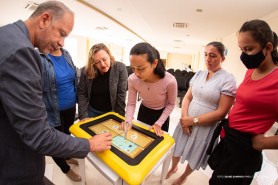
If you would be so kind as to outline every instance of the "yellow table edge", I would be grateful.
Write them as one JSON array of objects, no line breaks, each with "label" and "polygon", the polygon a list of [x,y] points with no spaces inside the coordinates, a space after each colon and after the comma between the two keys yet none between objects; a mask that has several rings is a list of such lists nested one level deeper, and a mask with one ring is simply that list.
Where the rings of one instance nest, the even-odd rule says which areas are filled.
[{"label": "yellow table edge", "polygon": [[[116,173],[126,182],[131,185],[141,184],[141,183],[159,160],[169,149],[174,143],[174,139],[167,134],[163,135],[164,139],[163,142],[160,142],[138,165],[132,166],[129,165],[111,151],[107,150],[103,152],[96,152],[95,154],[107,165]],[[87,139],[91,138],[92,136],[79,127],[80,125],[109,115],[114,115],[124,120],[124,117],[114,112],[108,112],[97,117],[91,118],[84,121],[78,122],[74,124],[70,127],[70,131],[74,136]],[[148,127],[133,120],[132,123],[148,131]],[[124,168],[121,170],[117,170],[123,166],[128,166],[128,168]],[[139,164],[145,164],[143,166]],[[142,168],[146,169],[142,171]],[[137,172],[141,171],[141,174]],[[149,156],[153,156],[152,158]]]}]

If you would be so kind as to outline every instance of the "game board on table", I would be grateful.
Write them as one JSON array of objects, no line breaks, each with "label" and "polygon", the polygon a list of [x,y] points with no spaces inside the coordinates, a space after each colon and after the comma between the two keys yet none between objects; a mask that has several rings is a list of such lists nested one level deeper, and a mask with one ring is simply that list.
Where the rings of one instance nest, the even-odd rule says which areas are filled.
[{"label": "game board on table", "polygon": [[83,122],[79,122],[71,126],[70,130],[72,134],[78,137],[89,138],[97,134],[108,132],[112,134],[112,145],[111,149],[103,152],[96,153],[97,156],[116,173],[129,184],[140,184],[141,182],[156,163],[170,147],[174,144],[174,139],[167,134],[165,134],[161,137],[157,137],[155,133],[148,130],[148,127],[136,122],[132,122],[132,129],[128,131],[126,139],[124,137],[124,131],[120,129],[120,125],[124,118],[116,113],[110,112],[94,118],[92,118],[87,120]]},{"label": "game board on table", "polygon": [[127,133],[127,137],[125,140],[123,130],[120,129],[119,125],[120,123],[116,120],[111,118],[106,120],[98,122],[98,123],[88,127],[83,127],[84,129],[88,131],[87,128],[91,131],[92,131],[96,134],[107,132],[111,133],[113,138],[112,141],[112,145],[116,148],[111,148],[115,150],[117,149],[124,153],[126,155],[131,158],[135,157],[150,145],[154,140],[155,139],[138,131],[134,129],[129,130]]}]

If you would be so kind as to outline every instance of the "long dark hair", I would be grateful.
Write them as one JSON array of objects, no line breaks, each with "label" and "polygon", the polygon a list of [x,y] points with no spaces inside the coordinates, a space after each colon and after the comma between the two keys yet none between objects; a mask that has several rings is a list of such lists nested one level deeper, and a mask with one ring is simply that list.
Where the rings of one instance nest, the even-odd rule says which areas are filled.
[{"label": "long dark hair", "polygon": [[273,46],[273,50],[271,53],[272,59],[276,65],[277,63],[278,65],[277,41],[277,34],[271,30],[270,26],[265,22],[265,21],[256,19],[254,20],[248,21],[243,24],[239,31],[240,32],[245,32],[249,31],[251,34],[254,40],[259,43],[261,47],[265,47],[267,43],[267,42],[271,42]]},{"label": "long dark hair", "polygon": [[164,78],[166,69],[160,57],[158,50],[148,43],[144,42],[140,43],[139,43],[134,46],[133,47],[130,52],[130,55],[142,55],[147,54],[147,61],[151,64],[153,64],[156,58],[158,61],[158,63],[154,71],[154,73],[158,75],[160,78]]}]

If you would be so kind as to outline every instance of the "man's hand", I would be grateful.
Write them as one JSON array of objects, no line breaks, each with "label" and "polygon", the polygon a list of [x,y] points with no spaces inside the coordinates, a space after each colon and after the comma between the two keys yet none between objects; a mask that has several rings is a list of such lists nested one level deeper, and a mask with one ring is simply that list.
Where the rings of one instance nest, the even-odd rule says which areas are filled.
[{"label": "man's hand", "polygon": [[102,133],[104,134],[100,134],[96,135],[89,139],[90,147],[90,152],[100,152],[102,151],[111,149],[112,141],[112,135],[109,133]]}]

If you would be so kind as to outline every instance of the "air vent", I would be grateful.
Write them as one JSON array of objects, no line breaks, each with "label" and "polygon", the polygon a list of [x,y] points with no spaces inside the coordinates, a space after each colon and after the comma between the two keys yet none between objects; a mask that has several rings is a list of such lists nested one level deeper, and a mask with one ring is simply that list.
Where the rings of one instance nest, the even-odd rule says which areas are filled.
[{"label": "air vent", "polygon": [[31,11],[35,11],[39,4],[40,3],[32,2],[34,1],[30,1],[26,4],[25,8],[26,10]]},{"label": "air vent", "polygon": [[173,23],[173,27],[176,28],[187,28],[188,26],[188,24],[186,23]]},{"label": "air vent", "polygon": [[97,30],[104,30],[108,29],[108,28],[104,26],[100,26],[95,28]]}]

